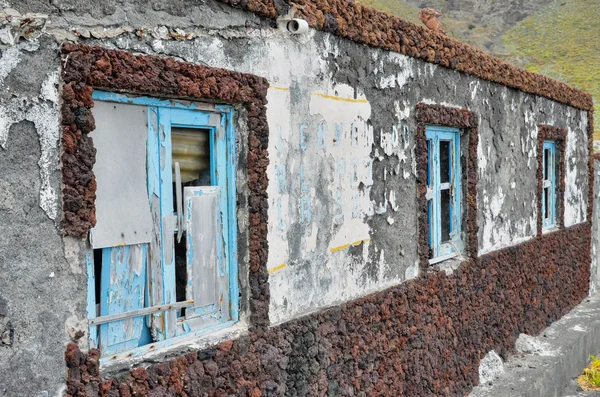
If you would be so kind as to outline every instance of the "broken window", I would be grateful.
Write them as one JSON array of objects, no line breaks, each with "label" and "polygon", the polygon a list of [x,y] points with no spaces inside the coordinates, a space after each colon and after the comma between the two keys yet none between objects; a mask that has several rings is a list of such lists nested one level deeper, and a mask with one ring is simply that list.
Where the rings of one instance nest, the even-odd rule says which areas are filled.
[{"label": "broken window", "polygon": [[556,194],[557,166],[556,141],[543,141],[542,166],[542,195],[541,199],[542,203],[542,223],[543,229],[550,229],[556,227]]},{"label": "broken window", "polygon": [[154,349],[157,342],[193,335],[198,335],[233,324],[238,319],[237,262],[235,248],[235,140],[232,127],[232,109],[228,107],[192,104],[99,92],[94,92],[96,129],[92,134],[97,150],[97,164],[94,168],[98,187],[96,204],[98,224],[90,233],[90,249],[87,256],[89,278],[88,311],[91,344],[101,350],[101,361],[113,360]]},{"label": "broken window", "polygon": [[460,254],[463,246],[461,238],[461,177],[460,154],[460,129],[435,126],[427,126],[426,133],[428,158],[427,179],[427,197],[428,214],[430,257],[430,263],[433,264]]}]

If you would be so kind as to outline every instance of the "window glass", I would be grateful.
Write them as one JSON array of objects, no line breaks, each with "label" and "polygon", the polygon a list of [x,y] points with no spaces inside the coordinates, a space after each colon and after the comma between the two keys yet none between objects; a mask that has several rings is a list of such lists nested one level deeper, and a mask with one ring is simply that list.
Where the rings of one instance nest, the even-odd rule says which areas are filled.
[{"label": "window glass", "polygon": [[[177,202],[178,198],[177,187],[176,163],[179,164],[181,187],[190,186],[207,186],[211,184],[210,171],[210,130],[197,128],[171,127],[173,198],[173,210],[178,212]],[[175,230],[174,234],[176,285],[176,301],[183,301],[187,299],[186,290],[188,282],[187,265],[186,231],[181,232],[182,238],[178,238],[179,230]],[[186,308],[182,308],[179,315],[185,315]]]},{"label": "window glass", "polygon": [[451,206],[451,202],[450,189],[441,190],[441,242],[448,242],[450,239],[451,223],[450,210]]},{"label": "window glass", "polygon": [[548,180],[549,175],[550,159],[550,149],[544,149],[544,156],[543,161],[544,165],[543,170],[543,178],[544,180]]},{"label": "window glass", "polygon": [[[174,164],[179,161],[180,166],[182,183],[186,183],[195,182],[195,186],[210,185],[210,138],[208,129],[185,128],[179,127],[172,127],[171,131],[172,137],[172,153],[173,173],[175,169]],[[173,174],[173,180],[175,180],[175,175]]]},{"label": "window glass", "polygon": [[447,183],[450,181],[451,165],[450,152],[451,146],[451,142],[442,140],[440,143],[440,183]]}]

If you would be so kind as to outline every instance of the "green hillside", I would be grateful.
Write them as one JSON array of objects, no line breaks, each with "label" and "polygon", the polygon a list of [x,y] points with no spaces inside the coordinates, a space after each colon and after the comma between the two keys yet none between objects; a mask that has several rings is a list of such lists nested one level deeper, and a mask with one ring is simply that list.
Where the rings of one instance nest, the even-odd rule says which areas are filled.
[{"label": "green hillside", "polygon": [[[473,13],[448,9],[446,0],[429,0],[422,6],[431,7],[443,12],[444,16],[441,21],[449,36],[478,47],[487,52],[493,36],[502,33],[497,27],[490,24],[481,24]],[[418,15],[420,8],[412,4],[399,0],[361,0],[362,3],[384,11],[416,24],[421,25]]]},{"label": "green hillside", "polygon": [[[574,0],[560,0],[553,3],[531,16],[525,19],[509,30],[502,39],[504,50],[504,56],[528,70],[540,73],[575,86],[592,94],[597,107],[600,96],[600,1]],[[600,139],[600,119],[596,115],[595,128],[595,139]]]},{"label": "green hillside", "polygon": [[[524,0],[499,2],[483,0],[361,0],[366,4],[393,14],[420,25],[418,18],[419,7],[433,7],[445,14],[441,21],[450,36],[494,54],[507,61],[525,69],[545,75],[577,87],[592,94],[596,105],[600,106],[600,0]],[[597,111],[595,139],[600,141],[600,112]]]}]

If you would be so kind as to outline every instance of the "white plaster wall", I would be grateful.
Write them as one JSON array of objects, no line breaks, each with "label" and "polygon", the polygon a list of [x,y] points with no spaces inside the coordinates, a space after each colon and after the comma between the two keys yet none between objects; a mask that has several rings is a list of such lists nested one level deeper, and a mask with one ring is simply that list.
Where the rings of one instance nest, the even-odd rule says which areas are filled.
[{"label": "white plaster wall", "polygon": [[[587,221],[587,211],[588,207],[587,192],[585,184],[580,183],[582,179],[587,179],[586,170],[582,170],[580,165],[582,158],[587,158],[588,154],[587,139],[587,132],[588,120],[584,115],[580,115],[579,123],[574,122],[569,124],[565,152],[566,161],[565,164],[565,181],[564,204],[564,225],[567,227]],[[575,113],[582,113],[573,111],[568,114]]]},{"label": "white plaster wall", "polygon": [[[480,83],[471,87],[471,99],[482,104],[477,109],[480,116],[478,151],[478,170],[479,176],[478,191],[478,204],[480,225],[479,256],[512,245],[519,244],[532,238],[537,233],[537,199],[536,195],[537,149],[537,125],[536,112],[531,106],[524,106],[520,100],[512,95],[509,101],[509,89],[504,87],[500,89],[500,97],[496,102],[501,102],[497,110],[503,124],[496,125],[487,118],[494,117],[493,102]],[[497,163],[499,156],[504,169],[499,172]],[[522,193],[529,190],[529,194]]]},{"label": "white plaster wall", "polygon": [[[479,248],[480,255],[530,240],[537,234],[537,211],[538,199],[535,184],[537,168],[537,153],[538,125],[543,124],[566,128],[568,132],[565,153],[567,160],[564,178],[566,186],[564,198],[564,226],[568,227],[586,221],[587,205],[587,168],[585,164],[588,155],[587,142],[587,113],[543,98],[525,98],[525,94],[518,95],[527,101],[524,107],[518,99],[506,100],[506,94],[510,89],[504,88],[501,95],[504,105],[502,118],[506,120],[501,126],[494,126],[487,122],[480,123],[480,137],[478,145],[480,231]],[[512,170],[498,172],[496,163],[499,151],[496,146],[502,146],[503,151],[511,150],[511,155],[501,158],[504,167],[509,166]],[[481,97],[478,85],[473,88],[474,98]],[[487,99],[483,99],[483,108],[493,111]],[[529,191],[529,195],[524,195],[522,191]],[[523,216],[518,215],[519,210]]]},{"label": "white plaster wall", "polygon": [[[367,286],[359,284],[360,264],[352,270],[342,271],[348,259],[346,252],[349,245],[365,244],[364,257],[368,255],[370,231],[364,217],[374,214],[374,205],[369,198],[369,189],[373,182],[371,153],[373,142],[373,132],[366,122],[371,117],[371,107],[367,100],[347,85],[312,90],[308,95],[309,113],[300,116],[300,123],[290,122],[289,91],[282,88],[270,89],[268,112],[270,127],[275,133],[270,141],[269,150],[271,160],[268,172],[271,183],[269,187],[270,215],[269,234],[270,253],[267,267],[270,273],[271,297],[271,321],[279,322],[297,313],[310,311],[317,307],[358,296]],[[290,257],[289,227],[294,224],[302,225],[303,233],[293,235],[300,239],[300,256]],[[315,187],[318,177],[328,178],[329,191],[317,193]],[[318,242],[324,230],[332,234],[326,247]],[[323,204],[323,200],[334,202],[333,212]],[[296,265],[307,260],[311,263],[300,267]],[[297,288],[299,284],[308,283],[304,288]],[[358,189],[362,182],[364,190]]]},{"label": "white plaster wall", "polygon": [[[374,214],[386,214],[388,223],[401,222],[408,215],[399,213],[399,198],[393,190],[386,190],[382,196],[372,200],[369,196],[374,177],[385,178],[394,174],[406,179],[415,178],[414,143],[409,135],[410,131],[399,124],[389,125],[381,134],[385,153],[375,153],[375,157],[396,156],[400,163],[377,177],[372,174],[373,129],[368,122],[372,116],[371,105],[363,93],[345,84],[334,84],[328,76],[328,57],[340,55],[336,46],[336,38],[326,35],[323,41],[314,43],[315,31],[300,37],[265,31],[251,33],[261,42],[254,42],[242,59],[233,59],[228,55],[221,38],[210,38],[192,43],[180,43],[156,39],[152,46],[155,51],[168,54],[174,53],[188,61],[261,75],[269,80],[267,115],[270,130],[268,175],[269,217],[268,234],[269,250],[270,318],[272,323],[279,323],[303,314],[360,297],[418,276],[418,265],[412,262],[406,271],[397,272],[395,262],[386,259],[385,251],[373,252],[370,241],[371,231],[367,220]],[[374,52],[372,61],[382,65],[377,73],[381,86],[401,89],[412,76],[414,60],[400,54]],[[409,103],[396,101],[393,106],[398,120],[408,121],[414,111]],[[368,256],[377,256],[378,276],[365,279]],[[362,247],[360,258],[348,253],[352,247]],[[118,45],[132,50],[135,42],[122,40]],[[390,60],[397,66],[390,70],[384,70],[384,61]],[[317,191],[323,184],[329,188]]]},{"label": "white plaster wall", "polygon": [[[343,56],[338,49],[337,38],[312,31],[303,36],[290,36],[274,30],[256,30],[247,32],[231,31],[230,37],[245,37],[252,41],[243,57],[232,57],[225,38],[206,34],[197,40],[179,42],[158,37],[150,42],[152,51],[164,55],[174,55],[186,61],[261,75],[270,81],[267,110],[271,135],[269,147],[269,228],[268,232],[271,299],[270,315],[273,323],[283,322],[296,316],[359,297],[418,276],[418,266],[413,262],[401,272],[395,271],[399,263],[383,250],[373,251],[369,217],[384,214],[388,225],[414,225],[415,215],[402,213],[399,206],[406,197],[399,197],[393,188],[371,199],[373,181],[398,176],[413,184],[416,177],[413,122],[416,102],[437,103],[446,106],[469,108],[480,115],[479,164],[479,249],[482,254],[525,241],[536,235],[537,199],[534,193],[523,200],[520,190],[534,188],[521,185],[515,172],[497,172],[495,163],[499,152],[507,148],[527,166],[518,173],[535,174],[537,165],[537,125],[542,123],[568,127],[567,154],[573,165],[566,170],[565,222],[567,226],[585,221],[587,193],[581,183],[581,161],[587,154],[585,113],[570,108],[567,121],[556,119],[567,107],[542,98],[536,98],[504,88],[499,89],[500,98],[490,98],[490,83],[474,80],[462,88],[436,77],[441,73],[455,73],[402,55],[376,50],[370,52],[377,88],[407,93],[405,99],[393,99],[394,122],[378,128],[380,150],[374,147],[373,105],[360,88],[333,82],[330,61]],[[57,168],[58,116],[55,90],[57,74],[49,74],[39,99],[28,100],[25,113],[18,102],[0,105],[0,144],[6,145],[7,127],[22,118],[38,123],[42,148],[40,170],[43,186],[40,193],[41,205],[51,218],[56,218],[56,195],[47,182],[49,174]],[[0,78],[4,78],[20,61],[19,53],[37,45],[33,42],[21,44],[2,55]],[[114,38],[115,47],[146,53],[149,48],[125,35]],[[398,161],[375,176],[372,169],[373,161],[395,156]],[[489,120],[494,111],[500,111],[512,124],[505,129]],[[364,278],[367,264],[376,257],[377,277]],[[425,86],[427,81],[437,81],[437,91],[414,92],[416,85]],[[359,257],[348,252],[354,247],[363,247]],[[326,181],[327,189],[316,191],[320,179]],[[504,136],[501,150],[493,139]],[[416,245],[417,229],[410,227]],[[514,216],[519,209],[525,216]]]}]

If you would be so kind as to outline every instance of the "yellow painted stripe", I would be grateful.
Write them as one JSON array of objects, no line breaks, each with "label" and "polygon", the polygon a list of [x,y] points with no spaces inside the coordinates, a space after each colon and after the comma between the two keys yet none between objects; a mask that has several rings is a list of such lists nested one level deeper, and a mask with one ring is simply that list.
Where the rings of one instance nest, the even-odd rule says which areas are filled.
[{"label": "yellow painted stripe", "polygon": [[289,91],[289,87],[283,87],[273,86],[269,86],[269,88],[282,91]]},{"label": "yellow painted stripe", "polygon": [[278,266],[274,267],[270,269],[268,269],[268,273],[271,274],[272,274],[280,270],[281,270],[287,266],[285,263]]},{"label": "yellow painted stripe", "polygon": [[331,253],[344,250],[349,248],[351,246],[357,246],[363,243],[365,243],[370,242],[370,238],[366,238],[368,239],[359,240],[352,243],[347,244],[340,246],[332,248],[330,250]]},{"label": "yellow painted stripe", "polygon": [[336,247],[330,249],[330,252],[335,252],[344,250],[350,247],[351,245],[352,244],[348,244],[344,245]]},{"label": "yellow painted stripe", "polygon": [[360,99],[346,98],[329,95],[318,93],[313,93],[310,95],[318,96],[323,98],[346,102],[357,103],[367,103],[369,102],[365,99]]}]

